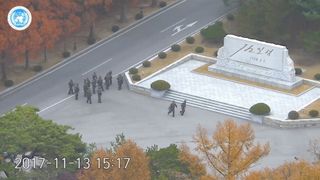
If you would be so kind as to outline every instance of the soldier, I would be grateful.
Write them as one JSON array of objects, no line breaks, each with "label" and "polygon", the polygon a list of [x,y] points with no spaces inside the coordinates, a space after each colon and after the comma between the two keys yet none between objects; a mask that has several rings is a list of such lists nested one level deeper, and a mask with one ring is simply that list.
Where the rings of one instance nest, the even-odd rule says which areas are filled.
[{"label": "soldier", "polygon": [[185,112],[186,105],[186,101],[185,99],[181,105],[181,109],[180,114],[183,116]]},{"label": "soldier", "polygon": [[97,80],[97,76],[95,71],[92,76],[92,80]]},{"label": "soldier", "polygon": [[122,88],[123,81],[123,77],[120,73],[117,77],[118,85],[118,90],[121,90]]},{"label": "soldier", "polygon": [[74,94],[73,87],[74,85],[73,80],[70,80],[68,84],[69,88],[68,95],[73,94]]},{"label": "soldier", "polygon": [[108,77],[110,87],[112,84],[112,71],[109,71],[108,74],[109,76]]},{"label": "soldier", "polygon": [[172,117],[175,117],[175,109],[177,106],[175,102],[176,101],[172,101],[172,102],[169,107],[168,116],[171,112],[172,113]]},{"label": "soldier", "polygon": [[97,81],[98,80],[94,79],[92,81],[92,90],[93,92],[91,93],[95,94],[96,92]]},{"label": "soldier", "polygon": [[97,81],[98,85],[98,88],[101,88],[102,91],[104,91],[103,85],[103,81],[101,76],[100,75]]},{"label": "soldier", "polygon": [[90,88],[91,83],[88,77],[86,80],[87,87]]},{"label": "soldier", "polygon": [[98,87],[97,93],[98,95],[98,103],[101,103],[102,89],[101,87]]},{"label": "soldier", "polygon": [[78,82],[75,86],[75,100],[78,100],[79,89],[79,85]]},{"label": "soldier", "polygon": [[88,88],[87,93],[87,101],[85,102],[92,104],[91,97],[92,96],[90,88]]},{"label": "soldier", "polygon": [[109,77],[108,78],[109,74],[105,74],[107,75],[104,77],[105,82],[105,86],[106,90],[108,90],[110,86]]}]

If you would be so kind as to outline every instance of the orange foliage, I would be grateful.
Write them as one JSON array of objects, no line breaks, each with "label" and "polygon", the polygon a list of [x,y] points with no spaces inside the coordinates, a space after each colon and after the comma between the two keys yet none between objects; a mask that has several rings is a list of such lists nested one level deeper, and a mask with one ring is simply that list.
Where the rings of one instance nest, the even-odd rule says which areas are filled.
[{"label": "orange foliage", "polygon": [[[82,171],[78,176],[79,180],[122,180],[126,179],[135,180],[151,180],[149,166],[149,160],[141,148],[137,146],[132,140],[127,140],[117,148],[116,152],[106,151],[102,149],[96,151],[93,155],[91,159],[92,164],[90,169]],[[102,169],[103,165],[98,166],[96,159],[98,158],[102,159],[105,158],[110,158],[110,163],[114,165],[107,169]],[[119,160],[116,158],[120,158]],[[130,159],[123,159],[128,158]],[[120,161],[120,168],[119,166]]]},{"label": "orange foliage", "polygon": [[287,179],[294,180],[313,180],[320,179],[320,165],[318,164],[311,164],[305,161],[296,161],[298,162],[294,162],[286,163],[274,169],[267,168],[263,170],[259,171],[255,171],[248,174],[245,178],[247,180],[260,180],[258,179],[277,180]]},{"label": "orange foliage", "polygon": [[202,154],[209,166],[215,170],[222,176],[226,179],[234,179],[238,176],[246,172],[250,168],[252,164],[256,162],[260,159],[268,154],[270,150],[269,144],[262,145],[253,143],[255,138],[254,133],[249,123],[238,125],[232,120],[227,120],[223,123],[219,123],[217,126],[217,129],[211,138],[209,138],[206,129],[199,127],[195,136],[194,135],[194,139],[197,145],[196,150]]}]

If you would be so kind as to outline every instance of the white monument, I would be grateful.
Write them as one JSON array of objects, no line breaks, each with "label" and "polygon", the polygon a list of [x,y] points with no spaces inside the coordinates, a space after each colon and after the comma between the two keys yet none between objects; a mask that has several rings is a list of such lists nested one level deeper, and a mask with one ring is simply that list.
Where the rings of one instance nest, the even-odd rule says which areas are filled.
[{"label": "white monument", "polygon": [[291,89],[301,84],[302,84],[302,79],[295,76],[294,64],[291,58],[289,57],[287,47],[273,44],[236,36],[232,35],[227,35],[224,39],[224,46],[219,49],[216,63],[208,67],[208,70],[228,75],[263,83],[282,88]]}]

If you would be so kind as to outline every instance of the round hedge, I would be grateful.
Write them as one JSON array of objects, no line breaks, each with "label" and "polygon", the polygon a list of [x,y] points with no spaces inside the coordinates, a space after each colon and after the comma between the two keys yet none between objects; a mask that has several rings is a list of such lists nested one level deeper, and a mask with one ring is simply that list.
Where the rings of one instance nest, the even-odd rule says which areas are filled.
[{"label": "round hedge", "polygon": [[253,114],[258,115],[267,115],[269,114],[271,110],[269,106],[267,104],[263,103],[258,103],[254,105],[253,105],[250,109],[249,111]]},{"label": "round hedge", "polygon": [[33,68],[33,71],[38,72],[42,71],[43,67],[40,65],[37,65],[33,66],[32,70]]},{"label": "round hedge", "polygon": [[129,74],[137,74],[138,73],[138,69],[134,67],[129,69]]},{"label": "round hedge", "polygon": [[72,54],[68,51],[64,51],[62,54],[63,57],[66,58],[70,56]]},{"label": "round hedge", "polygon": [[310,117],[317,117],[319,115],[319,111],[317,110],[310,110],[308,113]]},{"label": "round hedge", "polygon": [[177,52],[181,50],[181,46],[177,44],[175,44],[171,46],[171,50],[175,52]]},{"label": "round hedge", "polygon": [[218,54],[218,50],[217,49],[214,53],[214,54],[217,58]]},{"label": "round hedge", "polygon": [[5,88],[6,87],[10,87],[13,86],[14,83],[13,80],[5,80],[4,83]]},{"label": "round hedge", "polygon": [[151,83],[151,88],[154,90],[160,91],[164,91],[170,89],[170,85],[167,81],[161,80],[156,80],[158,81],[153,81],[155,82]]},{"label": "round hedge", "polygon": [[145,61],[142,63],[143,67],[150,67],[151,66],[151,62],[149,61]]},{"label": "round hedge", "polygon": [[143,18],[143,14],[142,13],[138,13],[135,15],[135,19],[138,20],[142,19]]},{"label": "round hedge", "polygon": [[159,7],[162,8],[168,5],[167,4],[165,1],[161,1],[159,4]]},{"label": "round hedge", "polygon": [[288,119],[294,120],[299,119],[300,116],[298,112],[296,111],[290,111],[288,114]]},{"label": "round hedge", "polygon": [[314,75],[314,79],[319,80],[320,80],[320,73],[318,73]]},{"label": "round hedge", "polygon": [[96,42],[96,38],[92,36],[90,36],[89,38],[88,36],[87,43],[89,45],[91,45],[95,43]]},{"label": "round hedge", "polygon": [[116,32],[121,28],[117,25],[113,25],[111,29],[113,31],[111,32]]},{"label": "round hedge", "polygon": [[165,59],[167,56],[168,55],[164,52],[160,52],[158,55],[159,58],[161,59]]},{"label": "round hedge", "polygon": [[132,75],[132,80],[135,81],[140,81],[141,80],[141,76],[137,74],[133,74],[135,75]]},{"label": "round hedge", "polygon": [[195,42],[195,38],[191,36],[190,36],[186,38],[186,42],[189,44],[193,44]]},{"label": "round hedge", "polygon": [[204,48],[200,46],[199,46],[195,48],[195,52],[198,53],[203,53],[204,52]]},{"label": "round hedge", "polygon": [[295,68],[295,75],[301,75],[302,73],[302,69],[300,68]]},{"label": "round hedge", "polygon": [[228,14],[227,17],[228,20],[230,21],[234,20],[234,15],[232,14]]}]

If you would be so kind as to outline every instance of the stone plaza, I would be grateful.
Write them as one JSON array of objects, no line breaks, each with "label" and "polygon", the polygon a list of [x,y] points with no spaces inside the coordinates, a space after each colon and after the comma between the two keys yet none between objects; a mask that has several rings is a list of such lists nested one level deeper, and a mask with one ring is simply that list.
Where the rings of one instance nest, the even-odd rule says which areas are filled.
[{"label": "stone plaza", "polygon": [[[288,113],[293,110],[298,111],[302,109],[320,97],[320,86],[312,86],[298,94],[293,94],[276,90],[271,88],[267,88],[245,84],[239,81],[210,76],[196,72],[196,69],[210,63],[213,65],[208,66],[208,72],[212,71],[230,77],[235,77],[251,81],[268,85],[271,87],[281,88],[289,91],[301,85],[305,81],[301,78],[295,76],[294,64],[288,54],[288,50],[282,46],[272,44],[229,35],[226,35],[224,47],[219,49],[217,58],[207,57],[195,54],[191,54],[166,67],[134,85],[148,91],[151,83],[157,80],[165,80],[171,84],[171,88],[163,97],[163,99],[180,101],[187,99],[189,105],[247,120],[254,120],[251,116],[249,110],[252,105],[262,102],[270,105],[271,111],[268,117],[278,120],[287,121]],[[259,124],[264,122],[259,120]]]}]

